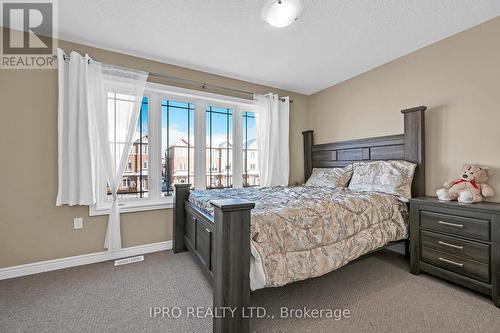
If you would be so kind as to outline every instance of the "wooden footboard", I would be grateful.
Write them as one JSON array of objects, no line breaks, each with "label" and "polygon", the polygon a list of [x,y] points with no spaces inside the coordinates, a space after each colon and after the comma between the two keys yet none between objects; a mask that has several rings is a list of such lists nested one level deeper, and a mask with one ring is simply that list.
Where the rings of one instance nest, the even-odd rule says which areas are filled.
[{"label": "wooden footboard", "polygon": [[250,212],[256,204],[242,200],[219,200],[210,202],[214,208],[214,216],[209,215],[197,207],[188,202],[190,184],[176,184],[174,194],[174,228],[173,247],[174,253],[190,250],[198,264],[213,286],[213,303],[214,309],[230,309],[223,318],[213,318],[213,332],[249,332],[249,319],[244,317],[244,309],[249,305],[250,291],[249,271],[250,267]]}]

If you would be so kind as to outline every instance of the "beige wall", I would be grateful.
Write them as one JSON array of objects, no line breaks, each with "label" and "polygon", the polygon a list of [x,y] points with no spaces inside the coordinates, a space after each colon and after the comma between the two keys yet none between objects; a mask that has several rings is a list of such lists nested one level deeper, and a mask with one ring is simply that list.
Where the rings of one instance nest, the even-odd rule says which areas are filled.
[{"label": "beige wall", "polygon": [[[88,207],[55,207],[57,188],[57,70],[0,70],[0,147],[2,158],[0,162],[0,180],[1,184],[0,199],[0,268],[39,261],[102,251],[107,221],[107,216],[88,217]],[[98,61],[181,77],[261,93],[272,91],[284,96],[289,95],[294,101],[291,108],[290,130],[291,148],[291,182],[302,181],[303,176],[301,131],[305,128],[307,100],[306,96],[187,69],[76,44],[61,41],[58,45],[67,51],[74,50],[81,53],[88,53]],[[124,247],[170,240],[172,236],[172,209],[146,212],[122,214],[122,238]],[[84,217],[84,227],[80,230],[73,230],[73,217]]]},{"label": "beige wall", "polygon": [[[425,105],[429,107],[426,116],[427,161],[426,176],[427,193],[433,196],[435,191],[446,179],[457,177],[463,162],[477,162],[494,168],[489,182],[500,194],[500,17],[479,26],[446,39],[315,94],[309,97],[309,127],[315,130],[315,142],[320,143],[372,136],[395,134],[403,132],[403,119],[398,110],[414,106]],[[498,194],[489,201],[500,202],[500,195]]]}]

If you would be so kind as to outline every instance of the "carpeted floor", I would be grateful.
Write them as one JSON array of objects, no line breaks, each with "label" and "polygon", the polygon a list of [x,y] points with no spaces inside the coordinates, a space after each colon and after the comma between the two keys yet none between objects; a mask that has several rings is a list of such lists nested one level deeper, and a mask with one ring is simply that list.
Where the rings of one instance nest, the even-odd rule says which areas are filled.
[{"label": "carpeted floor", "polygon": [[[8,280],[0,281],[0,332],[211,332],[211,318],[187,318],[187,307],[209,307],[212,301],[211,288],[188,253],[174,255],[169,251],[147,255],[144,262],[115,267],[109,262],[101,263]],[[252,304],[266,308],[266,319],[251,319],[252,332],[468,332],[500,332],[500,309],[495,308],[487,297],[424,274],[413,276],[408,271],[407,263],[401,255],[388,251],[382,251],[364,258],[325,276],[296,283],[279,288],[263,289],[252,294]],[[349,317],[336,320],[323,310],[323,319],[296,318],[292,319],[279,319],[281,306],[298,309],[306,308],[349,310]],[[161,317],[151,318],[150,307],[179,307],[182,311],[180,319]]]}]

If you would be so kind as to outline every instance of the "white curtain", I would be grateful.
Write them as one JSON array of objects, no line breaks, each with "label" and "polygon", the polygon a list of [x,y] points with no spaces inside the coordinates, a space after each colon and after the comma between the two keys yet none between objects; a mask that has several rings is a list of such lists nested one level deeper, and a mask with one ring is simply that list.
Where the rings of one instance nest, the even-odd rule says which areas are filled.
[{"label": "white curtain", "polygon": [[88,96],[89,104],[96,112],[97,139],[99,155],[99,166],[105,177],[112,194],[112,201],[104,246],[109,250],[121,249],[120,213],[117,193],[128,158],[137,124],[148,73],[146,72],[117,68],[113,66],[97,63],[89,67],[89,92]]},{"label": "white curtain", "polygon": [[280,99],[276,94],[267,94],[265,95],[257,95],[253,98],[257,101],[258,109],[256,113],[256,124],[257,140],[259,152],[259,157],[260,185],[264,187],[277,186],[287,186],[289,179],[289,98],[287,97]]},{"label": "white curtain", "polygon": [[116,67],[92,61],[87,55],[83,57],[75,52],[71,52],[69,62],[64,62],[64,52],[58,48],[59,76],[59,186],[57,205],[68,204],[90,205],[95,203],[96,175],[97,167],[104,175],[112,194],[112,201],[104,247],[110,250],[121,249],[120,214],[117,193],[130,151],[139,115],[148,73]]},{"label": "white curtain", "polygon": [[88,66],[88,56],[83,57],[76,52],[72,52],[69,61],[64,60],[65,55],[63,50],[58,49],[58,192],[56,202],[57,206],[65,204],[72,205],[90,205],[95,203],[95,130],[91,113],[88,107],[87,100]]}]

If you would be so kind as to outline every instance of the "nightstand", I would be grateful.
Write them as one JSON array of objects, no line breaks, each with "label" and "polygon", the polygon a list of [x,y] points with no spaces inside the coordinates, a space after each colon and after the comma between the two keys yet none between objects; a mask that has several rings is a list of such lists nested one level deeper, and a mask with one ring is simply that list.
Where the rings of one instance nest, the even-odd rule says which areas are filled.
[{"label": "nightstand", "polygon": [[445,202],[433,197],[418,197],[410,200],[410,272],[417,275],[422,271],[488,295],[492,298],[495,305],[500,308],[500,204],[492,203],[462,204],[455,202]]}]

